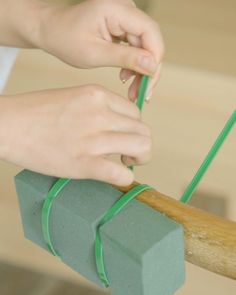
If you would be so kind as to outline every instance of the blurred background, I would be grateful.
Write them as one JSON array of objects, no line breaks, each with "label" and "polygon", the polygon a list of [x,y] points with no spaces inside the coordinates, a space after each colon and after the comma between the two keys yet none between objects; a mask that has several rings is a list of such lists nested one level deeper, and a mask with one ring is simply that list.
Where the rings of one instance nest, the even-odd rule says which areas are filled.
[{"label": "blurred background", "polygon": [[[213,142],[236,106],[236,20],[235,16],[236,4],[234,0],[217,1],[209,0],[190,1],[186,0],[173,1],[167,0],[137,1],[137,4],[155,18],[160,24],[166,45],[166,55],[161,79],[155,91],[151,103],[144,108],[143,119],[152,127],[155,147],[152,163],[135,169],[136,179],[154,186],[158,191],[178,199],[196,171]],[[28,241],[24,239],[13,180],[14,176],[21,168],[0,161],[0,295],[58,295],[62,294],[73,295],[111,294],[109,290],[105,291],[97,288],[58,260]],[[98,83],[125,96],[127,87],[119,82],[117,69],[78,70],[64,64],[53,57],[39,50],[21,50],[5,92],[11,94],[56,87],[65,87],[93,83]],[[236,221],[236,198],[235,194],[236,174],[236,129],[234,128],[193,198],[192,205]],[[236,295],[236,282],[219,276],[186,263],[187,279],[183,288],[178,291],[176,295],[221,294]]]}]

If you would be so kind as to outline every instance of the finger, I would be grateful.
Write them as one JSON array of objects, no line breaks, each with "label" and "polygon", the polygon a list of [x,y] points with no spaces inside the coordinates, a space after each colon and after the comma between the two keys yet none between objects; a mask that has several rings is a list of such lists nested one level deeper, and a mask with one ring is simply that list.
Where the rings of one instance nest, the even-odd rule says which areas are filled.
[{"label": "finger", "polygon": [[88,144],[87,149],[89,153],[95,156],[108,155],[116,154],[129,156],[134,158],[137,163],[145,163],[150,160],[151,152],[151,145],[152,147],[151,137],[147,136],[143,136],[138,134],[121,132],[104,132],[93,138],[90,138]]},{"label": "finger", "polygon": [[124,165],[128,167],[130,166],[134,166],[146,164],[147,163],[141,163],[137,162],[137,159],[127,156],[121,156],[121,161]]},{"label": "finger", "polygon": [[131,184],[134,180],[134,176],[132,171],[123,165],[101,157],[93,157],[88,164],[86,169],[88,170],[88,174],[90,178],[116,185],[121,186],[127,186]]},{"label": "finger", "polygon": [[126,39],[128,43],[132,46],[141,48],[142,47],[142,43],[140,37],[134,35],[129,33],[126,33]]},{"label": "finger", "polygon": [[[131,45],[135,47],[141,47],[141,43],[140,38],[131,34],[127,34],[126,37],[126,41]],[[121,69],[120,74],[120,78],[123,83],[124,83],[130,79],[134,74],[135,76],[135,72],[131,70],[127,69]]]},{"label": "finger", "polygon": [[139,110],[137,106],[132,102],[116,94],[112,93],[112,96],[109,92],[108,94],[108,105],[110,109],[111,110],[116,113],[125,116],[121,118],[123,119],[129,117],[129,118],[136,119],[140,119],[141,115]]},{"label": "finger", "polygon": [[145,136],[151,136],[150,128],[144,123],[140,120],[135,119],[119,114],[117,114],[111,113],[111,117],[110,124],[106,126],[106,132],[123,132],[129,134],[135,134]]},{"label": "finger", "polygon": [[137,74],[130,86],[128,92],[128,96],[130,100],[134,102],[137,98],[140,85],[142,77],[140,74]]},{"label": "finger", "polygon": [[128,81],[131,77],[135,75],[135,72],[131,70],[127,69],[121,69],[120,72],[120,80],[124,83]]},{"label": "finger", "polygon": [[[156,72],[158,65],[152,54],[146,50],[141,48],[137,48],[132,46],[129,46],[122,44],[109,43],[103,40],[98,42],[100,42],[100,46],[97,45],[97,50],[96,55],[99,55],[99,61],[100,61],[99,66],[109,66],[129,69],[131,70],[145,75],[154,76]],[[98,60],[96,56],[93,57]]]},{"label": "finger", "polygon": [[159,64],[163,58],[164,50],[164,44],[160,30],[158,25],[153,19],[143,12],[141,10],[133,8],[124,9],[123,13],[119,15],[119,19],[120,23],[119,24],[123,31],[127,34],[131,34],[135,36],[140,37],[141,41],[141,47],[152,53],[155,58],[157,63]]},{"label": "finger", "polygon": [[154,89],[157,84],[158,80],[159,81],[161,74],[161,68],[162,64],[160,64],[156,73],[154,77],[151,79],[150,80],[147,90],[145,100],[147,101],[145,102],[149,102],[153,94]]}]

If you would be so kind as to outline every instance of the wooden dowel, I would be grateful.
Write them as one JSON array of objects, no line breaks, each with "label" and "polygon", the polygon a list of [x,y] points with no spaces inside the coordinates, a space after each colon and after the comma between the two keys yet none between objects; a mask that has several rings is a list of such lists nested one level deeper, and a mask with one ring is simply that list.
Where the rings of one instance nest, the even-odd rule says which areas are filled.
[{"label": "wooden dowel", "polygon": [[[156,210],[164,214],[170,218],[183,225],[185,238],[185,257],[187,261],[210,271],[236,280],[236,222],[230,221],[201,210],[179,202],[172,198],[166,196],[154,190],[149,190],[140,194],[136,199],[142,202]],[[124,188],[119,187],[119,190],[126,192],[138,183],[136,183],[131,186]]]}]

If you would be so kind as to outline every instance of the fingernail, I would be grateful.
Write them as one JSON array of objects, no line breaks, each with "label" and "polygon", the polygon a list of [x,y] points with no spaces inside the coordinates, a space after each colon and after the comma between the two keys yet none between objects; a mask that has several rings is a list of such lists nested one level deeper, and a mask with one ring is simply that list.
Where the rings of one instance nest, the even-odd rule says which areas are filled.
[{"label": "fingernail", "polygon": [[146,98],[145,96],[145,100],[148,104],[149,103],[153,94],[153,90],[149,90],[147,93]]},{"label": "fingernail", "polygon": [[139,59],[139,64],[141,68],[147,71],[152,74],[156,72],[158,65],[156,61],[155,61],[153,57],[149,56],[141,56],[140,61]]},{"label": "fingernail", "polygon": [[121,81],[123,84],[127,82],[132,76],[131,74],[131,76],[124,78],[121,79]]}]

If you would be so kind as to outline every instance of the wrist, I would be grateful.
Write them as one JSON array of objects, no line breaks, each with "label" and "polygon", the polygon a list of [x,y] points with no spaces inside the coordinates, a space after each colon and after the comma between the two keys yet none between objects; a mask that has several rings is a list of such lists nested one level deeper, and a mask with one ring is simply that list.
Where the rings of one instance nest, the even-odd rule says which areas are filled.
[{"label": "wrist", "polygon": [[[27,0],[22,12],[18,20],[21,25],[19,25],[18,33],[23,41],[26,45],[25,47],[32,48],[41,48],[41,33],[42,27],[43,27],[46,20],[45,21],[45,17],[48,13],[48,9],[49,11],[51,7],[49,4],[42,2],[38,0]],[[47,20],[49,26],[51,20]],[[16,25],[17,27],[17,22]]]},{"label": "wrist", "polygon": [[54,46],[54,42],[55,38],[59,38],[61,37],[57,34],[63,34],[58,27],[60,24],[61,17],[61,13],[63,13],[65,9],[65,6],[61,5],[57,5],[53,4],[55,5],[44,5],[44,7],[41,7],[39,14],[39,21],[37,37],[37,48],[39,48],[47,52],[51,53],[52,49]]},{"label": "wrist", "polygon": [[7,46],[10,46],[24,48],[40,48],[41,39],[40,41],[42,23],[43,25],[44,21],[44,15],[47,15],[47,11],[50,9],[50,5],[41,1],[37,0],[19,0],[16,6],[15,0],[2,1],[0,0],[0,5],[3,7],[0,13],[0,33],[3,32],[3,34],[0,34],[0,44]]}]

